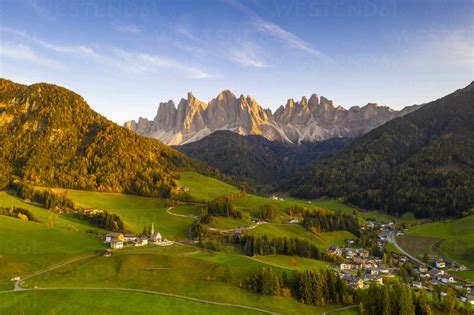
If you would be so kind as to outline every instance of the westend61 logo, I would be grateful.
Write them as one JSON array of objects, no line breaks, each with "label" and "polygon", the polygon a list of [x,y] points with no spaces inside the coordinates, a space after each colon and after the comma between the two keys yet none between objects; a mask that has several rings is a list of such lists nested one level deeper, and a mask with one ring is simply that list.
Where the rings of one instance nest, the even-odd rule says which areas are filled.
[{"label": "westend61 logo", "polygon": [[[329,16],[336,17],[358,16],[362,17],[381,16],[393,16],[397,14],[397,4],[395,0],[362,0],[358,1],[340,0],[299,0],[287,1],[275,0],[272,2],[274,7],[273,14],[277,17],[289,16],[300,17],[325,17]],[[269,14],[273,12],[265,12]]]},{"label": "westend61 logo", "polygon": [[[249,5],[246,1],[230,0],[219,1],[215,0],[216,5],[226,4],[241,9],[244,7],[243,12],[252,15],[258,12],[263,13],[267,16],[281,17],[285,16],[302,17],[341,17],[358,16],[363,17],[386,16],[393,16],[397,14],[397,0],[361,0],[357,1],[347,0],[273,0],[269,10],[268,1],[254,2],[253,6],[258,9],[254,12],[245,6]],[[111,0],[107,1],[61,1],[57,0],[52,2],[48,11],[38,5],[37,9],[43,11],[43,15],[61,16],[122,17],[142,17],[151,16],[158,13],[163,12],[163,2],[154,0],[124,1]]]}]

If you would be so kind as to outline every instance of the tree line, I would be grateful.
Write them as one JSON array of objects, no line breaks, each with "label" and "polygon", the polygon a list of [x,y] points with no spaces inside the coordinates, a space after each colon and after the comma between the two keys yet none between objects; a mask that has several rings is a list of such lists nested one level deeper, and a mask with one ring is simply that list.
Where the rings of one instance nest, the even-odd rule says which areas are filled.
[{"label": "tree line", "polygon": [[316,259],[320,259],[320,253],[318,248],[308,240],[304,239],[280,237],[278,238],[268,238],[266,235],[259,237],[248,235],[243,235],[245,236],[235,238],[235,242],[242,246],[243,254],[248,256],[261,255],[281,255],[296,256]]},{"label": "tree line", "polygon": [[12,186],[20,198],[41,204],[47,209],[55,211],[59,211],[67,213],[75,217],[88,222],[99,228],[114,231],[123,231],[124,227],[124,223],[118,215],[110,213],[104,210],[98,211],[92,211],[88,212],[81,208],[76,208],[72,200],[65,195],[58,194],[48,189],[44,190],[40,190],[28,185],[22,184],[13,184]]},{"label": "tree line", "polygon": [[30,211],[27,209],[22,208],[13,206],[14,207],[0,207],[0,215],[18,218],[25,221],[34,221],[38,222],[38,220],[34,214]]},{"label": "tree line", "polygon": [[243,217],[242,212],[236,209],[234,205],[227,199],[214,199],[206,203],[205,213],[203,213],[203,217],[209,216],[213,216],[230,217],[239,218],[239,219]]},{"label": "tree line", "polygon": [[248,282],[248,287],[254,292],[265,295],[284,296],[290,296],[293,294],[301,303],[309,305],[322,306],[329,304],[350,304],[357,300],[357,298],[354,293],[340,277],[340,276],[330,269],[324,270],[307,270],[296,273],[296,279],[290,280],[285,272],[280,275],[274,272],[271,267],[267,268],[263,267],[257,271],[255,275],[250,278]]},{"label": "tree line", "polygon": [[98,212],[87,212],[81,209],[80,211],[76,211],[73,215],[78,218],[86,221],[92,224],[97,227],[108,230],[116,232],[124,230],[124,224],[119,215],[110,213],[106,211],[102,210]]},{"label": "tree line", "polygon": [[43,205],[46,209],[53,210],[61,210],[68,211],[74,209],[74,204],[71,199],[64,195],[61,195],[52,191],[51,189],[40,190],[28,185],[19,183],[21,184],[12,184],[11,186],[16,192],[17,196],[23,199]]},{"label": "tree line", "polygon": [[298,299],[301,303],[310,305],[323,306],[327,304],[348,304],[353,303],[354,298],[347,286],[340,277],[340,276],[329,269],[325,270],[306,270],[297,274],[296,289]]},{"label": "tree line", "polygon": [[341,212],[337,211],[333,213],[325,210],[318,210],[316,211],[307,211],[304,216],[303,222],[302,223],[305,228],[311,231],[319,233],[320,232],[328,232],[341,230],[345,230],[350,232],[355,235],[359,235],[360,231],[358,221],[355,215],[342,214]]}]

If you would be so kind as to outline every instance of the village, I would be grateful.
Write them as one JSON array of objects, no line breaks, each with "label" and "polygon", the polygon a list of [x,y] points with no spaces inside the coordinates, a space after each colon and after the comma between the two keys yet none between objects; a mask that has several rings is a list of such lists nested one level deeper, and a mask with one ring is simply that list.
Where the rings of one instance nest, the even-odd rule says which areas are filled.
[{"label": "village", "polygon": [[[150,233],[150,237],[144,236],[138,236],[134,234],[128,233],[124,234],[124,233],[115,232],[109,233],[104,236],[105,243],[109,244],[111,249],[120,249],[126,246],[131,246],[138,247],[145,246],[149,244],[152,244],[160,246],[168,246],[173,244],[174,242],[162,237],[160,233],[154,229],[154,225],[152,222]],[[111,253],[108,251],[103,255],[108,255]]]},{"label": "village", "polygon": [[[458,263],[433,256],[429,257],[429,262],[424,263],[402,254],[393,253],[388,258],[385,253],[383,258],[374,256],[369,249],[356,247],[356,240],[347,239],[344,246],[331,245],[325,253],[339,263],[334,269],[354,290],[368,289],[371,283],[383,284],[391,278],[403,278],[407,284],[416,289],[425,290],[432,292],[438,291],[441,297],[446,296],[446,286],[451,286],[455,291],[460,302],[467,302],[474,306],[473,285],[465,283],[462,279],[456,277],[448,272],[467,270],[467,267]],[[377,230],[377,236],[374,241],[381,252],[394,235],[401,236],[405,232],[396,229],[393,222],[386,224],[373,221],[366,224],[365,229]],[[408,272],[404,273],[400,272],[401,268]],[[412,263],[418,267],[412,267]]]}]

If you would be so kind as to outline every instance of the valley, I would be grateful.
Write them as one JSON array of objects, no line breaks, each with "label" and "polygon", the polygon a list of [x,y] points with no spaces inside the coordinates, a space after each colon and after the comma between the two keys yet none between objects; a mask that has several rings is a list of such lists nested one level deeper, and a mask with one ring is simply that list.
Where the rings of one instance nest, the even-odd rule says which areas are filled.
[{"label": "valley", "polygon": [[[76,205],[90,209],[104,210],[117,215],[123,220],[125,229],[138,235],[151,223],[165,237],[175,241],[174,245],[164,247],[153,245],[138,247],[129,246],[111,251],[111,257],[101,255],[107,247],[100,238],[106,231],[59,213],[26,202],[10,193],[1,192],[0,206],[13,205],[29,209],[38,216],[40,222],[27,222],[14,218],[0,216],[1,231],[5,238],[14,230],[27,238],[16,238],[2,245],[2,263],[8,266],[0,276],[0,312],[10,313],[22,311],[39,313],[76,311],[79,300],[81,305],[80,314],[100,306],[98,313],[113,313],[126,293],[128,304],[123,306],[125,310],[141,303],[163,303],[159,311],[192,313],[217,312],[225,314],[258,313],[274,313],[297,314],[329,311],[340,308],[336,305],[312,306],[302,304],[292,297],[258,295],[247,288],[247,279],[264,267],[272,268],[275,273],[293,280],[297,273],[309,269],[338,268],[338,263],[289,255],[243,255],[239,246],[223,242],[220,249],[188,242],[190,225],[196,220],[190,216],[201,216],[206,201],[240,193],[239,189],[214,179],[192,172],[181,172],[178,181],[179,187],[186,187],[187,194],[202,201],[194,204],[171,205],[164,199],[109,193],[56,189],[56,193],[66,194]],[[249,212],[249,220],[219,217],[207,228],[235,233],[244,223],[255,227],[240,233],[254,237],[307,239],[323,253],[331,246],[346,248],[348,239],[358,240],[357,236],[347,231],[322,232],[314,234],[297,223],[286,223],[290,217],[286,211],[291,206],[303,207],[307,209],[337,211],[351,215],[355,212],[363,226],[375,221],[382,222],[397,221],[394,217],[374,212],[364,212],[335,200],[316,200],[308,201],[284,197],[272,198],[246,194],[231,200],[238,210]],[[412,226],[406,235],[427,235],[441,223],[430,223]],[[276,209],[276,216],[269,221],[256,223],[263,205],[270,205]],[[19,291],[13,291],[13,283],[9,280],[15,276],[20,276]],[[448,226],[444,235],[448,239],[451,231]],[[345,312],[356,312],[357,307]],[[106,297],[107,303],[99,302]],[[469,226],[470,218],[464,225]]]},{"label": "valley", "polygon": [[[472,160],[458,140],[471,132],[468,113],[459,118],[460,110],[470,105],[472,85],[393,120],[355,139],[332,139],[316,144],[275,143],[257,136],[242,136],[222,131],[176,149],[118,126],[91,110],[80,96],[61,87],[45,84],[26,86],[2,79],[0,85],[1,115],[10,117],[10,122],[0,125],[0,140],[6,145],[0,157],[0,236],[0,291],[0,314],[21,313],[47,314],[65,312],[122,313],[141,303],[150,303],[151,313],[296,314],[379,314],[388,298],[392,307],[407,308],[403,315],[413,314],[416,307],[423,314],[442,313],[449,308],[452,315],[472,312],[473,247],[472,242]],[[381,199],[386,193],[396,191],[396,195]],[[218,103],[233,96],[225,94]],[[446,115],[432,114],[432,108]]]}]

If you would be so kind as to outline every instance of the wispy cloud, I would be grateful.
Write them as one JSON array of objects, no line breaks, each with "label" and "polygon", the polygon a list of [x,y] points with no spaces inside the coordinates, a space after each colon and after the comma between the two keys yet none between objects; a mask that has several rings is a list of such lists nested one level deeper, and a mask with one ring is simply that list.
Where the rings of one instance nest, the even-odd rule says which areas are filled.
[{"label": "wispy cloud", "polygon": [[91,47],[84,45],[62,45],[42,40],[30,35],[25,32],[9,28],[1,27],[0,31],[9,33],[17,36],[39,45],[42,47],[58,53],[67,54],[73,54],[87,56],[93,56],[97,54]]},{"label": "wispy cloud", "polygon": [[[103,50],[95,50],[87,45],[63,45],[36,38],[24,32],[12,29],[4,28],[0,28],[1,31],[10,33],[27,40],[35,45],[59,54],[74,55],[90,58],[94,62],[103,66],[108,66],[131,73],[161,73],[164,68],[184,74],[186,77],[194,79],[206,79],[212,77],[209,73],[195,66],[189,65],[174,59],[152,54],[128,51],[118,48],[111,48]],[[42,57],[29,46],[22,44],[12,44],[6,45],[4,44],[0,46],[2,48],[1,55],[7,58],[26,61],[40,65],[57,67],[61,64],[51,59]]]},{"label": "wispy cloud", "polygon": [[134,25],[114,25],[114,29],[119,32],[125,33],[129,33],[134,34],[141,33],[141,29]]},{"label": "wispy cloud", "polygon": [[187,65],[178,61],[160,56],[144,53],[126,51],[115,47],[113,51],[116,58],[118,58],[118,62],[123,64],[128,70],[139,73],[150,72],[161,72],[162,69],[171,69],[180,72],[193,79],[206,79],[211,77],[211,75],[204,71],[196,67]]},{"label": "wispy cloud", "polygon": [[57,68],[61,68],[62,66],[60,63],[52,59],[46,58],[39,55],[30,47],[22,44],[8,43],[0,43],[0,55],[1,57],[29,63],[31,64]]},{"label": "wispy cloud", "polygon": [[257,52],[259,48],[254,44],[250,42],[247,42],[242,45],[235,48],[230,51],[230,59],[235,62],[241,65],[241,66],[248,67],[263,68],[267,66],[263,60],[259,57]]},{"label": "wispy cloud", "polygon": [[92,56],[96,55],[96,52],[90,47],[82,45],[75,45],[69,46],[54,44],[44,41],[40,40],[36,40],[40,45],[46,48],[56,52],[58,53],[69,54],[75,54],[87,56]]},{"label": "wispy cloud", "polygon": [[258,31],[264,32],[285,42],[289,47],[293,48],[298,49],[316,57],[320,58],[323,56],[321,52],[313,47],[308,43],[299,37],[292,33],[285,30],[279,26],[269,21],[261,19],[257,19],[255,22]]},{"label": "wispy cloud", "polygon": [[332,60],[320,51],[312,46],[312,45],[297,35],[286,30],[274,23],[261,17],[255,12],[237,0],[225,0],[223,1],[240,11],[252,19],[257,31],[264,33],[281,41],[290,48],[302,51],[324,62],[328,62]]}]

